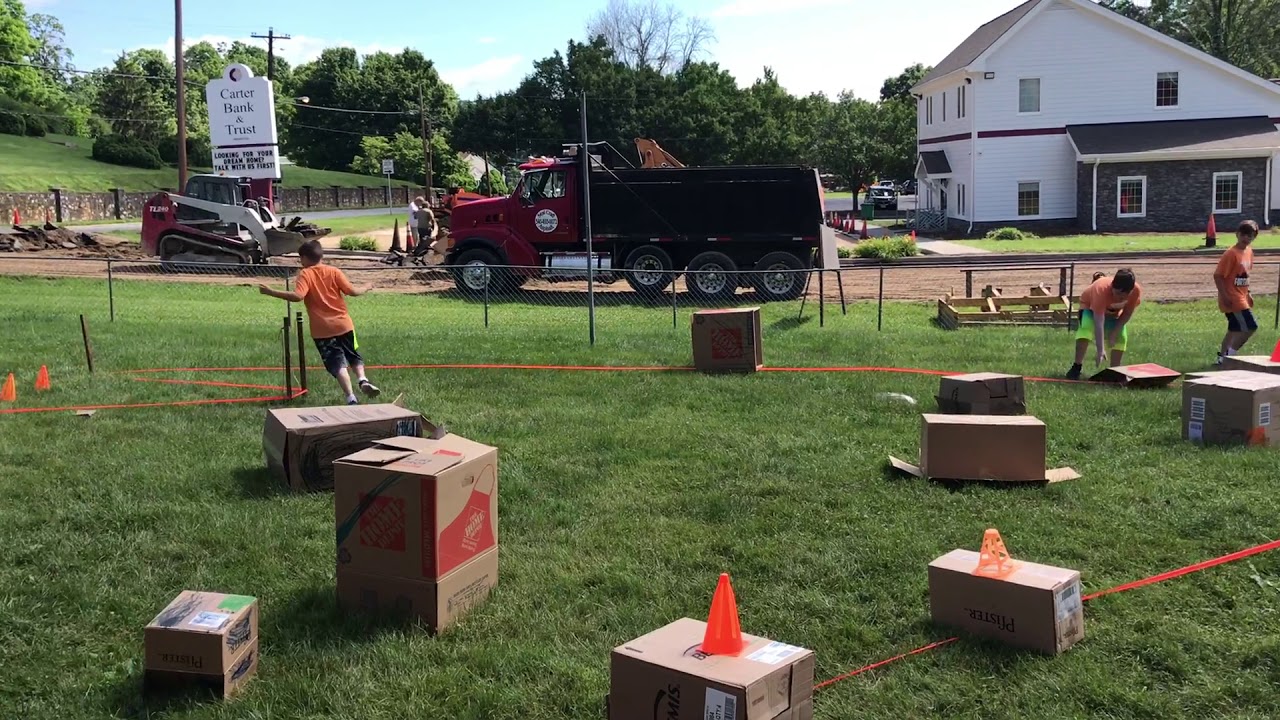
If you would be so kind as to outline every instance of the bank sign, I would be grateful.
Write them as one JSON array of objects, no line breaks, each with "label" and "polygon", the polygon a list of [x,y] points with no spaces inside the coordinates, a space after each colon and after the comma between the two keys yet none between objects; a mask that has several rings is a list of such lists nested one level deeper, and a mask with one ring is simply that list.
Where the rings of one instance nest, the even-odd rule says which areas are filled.
[{"label": "bank sign", "polygon": [[225,67],[222,77],[211,80],[206,87],[214,172],[230,176],[260,179],[280,179],[278,156],[278,140],[272,83],[265,78],[256,77],[249,67],[236,63]]}]

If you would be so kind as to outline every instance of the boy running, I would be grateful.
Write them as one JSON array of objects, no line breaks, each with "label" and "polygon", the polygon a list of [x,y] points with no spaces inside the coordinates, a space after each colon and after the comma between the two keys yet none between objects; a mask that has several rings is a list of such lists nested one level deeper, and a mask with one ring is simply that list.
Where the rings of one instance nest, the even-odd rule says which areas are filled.
[{"label": "boy running", "polygon": [[262,294],[291,302],[304,304],[308,312],[311,334],[327,371],[337,379],[348,405],[358,404],[348,370],[349,365],[355,371],[360,389],[369,397],[376,397],[381,391],[366,379],[364,361],[358,352],[353,322],[348,312],[344,296],[357,297],[368,293],[372,288],[356,289],[341,270],[322,264],[323,250],[318,240],[312,240],[300,246],[299,253],[302,267],[296,278],[294,290],[290,292],[274,290],[265,285],[258,285]]},{"label": "boy running", "polygon": [[[1100,365],[1107,360],[1106,349],[1111,348],[1111,367],[1120,365],[1127,346],[1127,325],[1141,302],[1141,286],[1137,284],[1133,272],[1126,268],[1120,270],[1112,277],[1103,276],[1096,279],[1080,296],[1079,328],[1076,337],[1076,349],[1074,363],[1066,375],[1067,379],[1076,380],[1080,379],[1086,352],[1092,341],[1096,349],[1095,365]],[[1104,346],[1104,330],[1106,335]]]},{"label": "boy running", "polygon": [[1224,357],[1233,356],[1244,346],[1259,327],[1251,310],[1253,303],[1249,288],[1249,275],[1253,262],[1253,252],[1251,245],[1259,232],[1257,222],[1249,220],[1241,223],[1236,232],[1237,243],[1224,252],[1214,272],[1214,280],[1217,288],[1219,309],[1227,316],[1227,331],[1223,339],[1215,365],[1222,365]]}]

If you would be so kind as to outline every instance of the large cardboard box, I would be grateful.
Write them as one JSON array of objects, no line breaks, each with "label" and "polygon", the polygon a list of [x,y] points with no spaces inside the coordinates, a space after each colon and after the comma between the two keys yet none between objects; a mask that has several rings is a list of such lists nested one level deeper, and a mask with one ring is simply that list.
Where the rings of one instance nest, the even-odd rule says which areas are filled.
[{"label": "large cardboard box", "polygon": [[746,648],[736,656],[707,655],[697,652],[707,628],[704,622],[685,618],[614,649],[611,658],[611,683],[608,704],[610,720],[811,720],[815,654],[811,651],[743,633]]},{"label": "large cardboard box", "polygon": [[937,399],[939,411],[946,414],[1008,415],[1022,415],[1026,413],[1024,378],[1020,376],[994,373],[975,373],[962,375],[943,377],[940,383],[940,390]]},{"label": "large cardboard box", "polygon": [[366,574],[340,566],[337,571],[337,592],[339,603],[345,609],[355,612],[387,613],[418,618],[434,632],[440,632],[452,625],[473,608],[484,602],[498,581],[498,548],[494,547],[438,581],[420,581]]},{"label": "large cardboard box", "polygon": [[1235,370],[1259,372],[1280,375],[1280,362],[1272,361],[1268,355],[1258,355],[1256,356],[1232,356],[1224,358],[1221,368],[1225,371]]},{"label": "large cardboard box", "polygon": [[1273,446],[1280,445],[1280,424],[1274,416],[1280,409],[1280,376],[1256,372],[1237,370],[1202,374],[1185,382],[1183,388],[1182,438],[1195,443],[1209,445],[1244,445]]},{"label": "large cardboard box", "polygon": [[182,591],[144,630],[145,662],[145,684],[150,689],[203,686],[224,697],[234,694],[256,673],[258,661],[258,605],[255,597],[191,591]]},{"label": "large cardboard box", "polygon": [[1019,647],[1053,655],[1061,654],[1084,637],[1084,621],[1079,572],[1017,560],[1015,570],[1002,580],[973,574],[979,563],[979,552],[957,549],[939,558],[929,564],[928,575],[931,614],[934,622]]},{"label": "large cardboard box", "polygon": [[1004,416],[923,414],[921,419],[920,460],[919,467],[891,457],[890,462],[896,468],[911,475],[933,479],[1014,482],[1059,482],[1076,479],[1080,476],[1070,468],[1046,469],[1047,428],[1043,422],[1032,416]]},{"label": "large cardboard box", "polygon": [[694,364],[696,369],[703,372],[754,372],[763,367],[761,315],[758,307],[751,308],[697,311],[692,315],[691,324]]},{"label": "large cardboard box", "polygon": [[449,433],[440,439],[404,437],[383,439],[369,447],[335,462],[335,514],[338,569],[370,575],[418,581],[437,580],[498,545],[498,450]]},{"label": "large cardboard box", "polygon": [[1155,364],[1143,364],[1111,367],[1100,371],[1089,379],[1093,382],[1107,383],[1140,389],[1158,388],[1168,386],[1181,377],[1181,373]]},{"label": "large cardboard box", "polygon": [[418,413],[393,404],[376,405],[273,409],[268,412],[265,423],[263,444],[265,461],[269,469],[289,487],[297,491],[325,491],[333,488],[333,461],[367,447],[377,440],[393,436],[419,437],[430,434],[436,429]]}]

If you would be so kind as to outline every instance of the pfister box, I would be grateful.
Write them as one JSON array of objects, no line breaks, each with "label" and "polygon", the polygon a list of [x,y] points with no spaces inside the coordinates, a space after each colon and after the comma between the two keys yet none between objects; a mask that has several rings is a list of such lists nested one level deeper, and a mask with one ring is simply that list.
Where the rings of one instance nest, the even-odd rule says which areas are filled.
[{"label": "pfister box", "polygon": [[207,688],[224,698],[233,695],[256,674],[258,662],[258,605],[256,597],[241,595],[228,595],[209,592],[183,591],[147,625],[144,631],[145,659],[145,684],[148,690],[177,689],[194,686]]}]

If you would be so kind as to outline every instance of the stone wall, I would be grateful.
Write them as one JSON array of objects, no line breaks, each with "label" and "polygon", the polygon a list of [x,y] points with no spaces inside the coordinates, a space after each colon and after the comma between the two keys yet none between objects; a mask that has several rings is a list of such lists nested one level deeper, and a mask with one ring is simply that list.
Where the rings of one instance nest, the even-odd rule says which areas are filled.
[{"label": "stone wall", "polygon": [[[1218,172],[1242,172],[1242,212],[1238,214],[1219,214],[1215,218],[1219,233],[1230,233],[1241,220],[1252,219],[1263,225],[1266,185],[1266,158],[1244,158],[1240,159],[1104,164],[1098,165],[1097,231],[1111,233],[1152,232],[1204,232],[1212,209],[1213,175]],[[1117,202],[1118,177],[1147,177],[1145,217],[1131,218],[1119,217]],[[1081,232],[1092,232],[1093,165],[1080,163],[1077,169],[1077,211]]]}]

